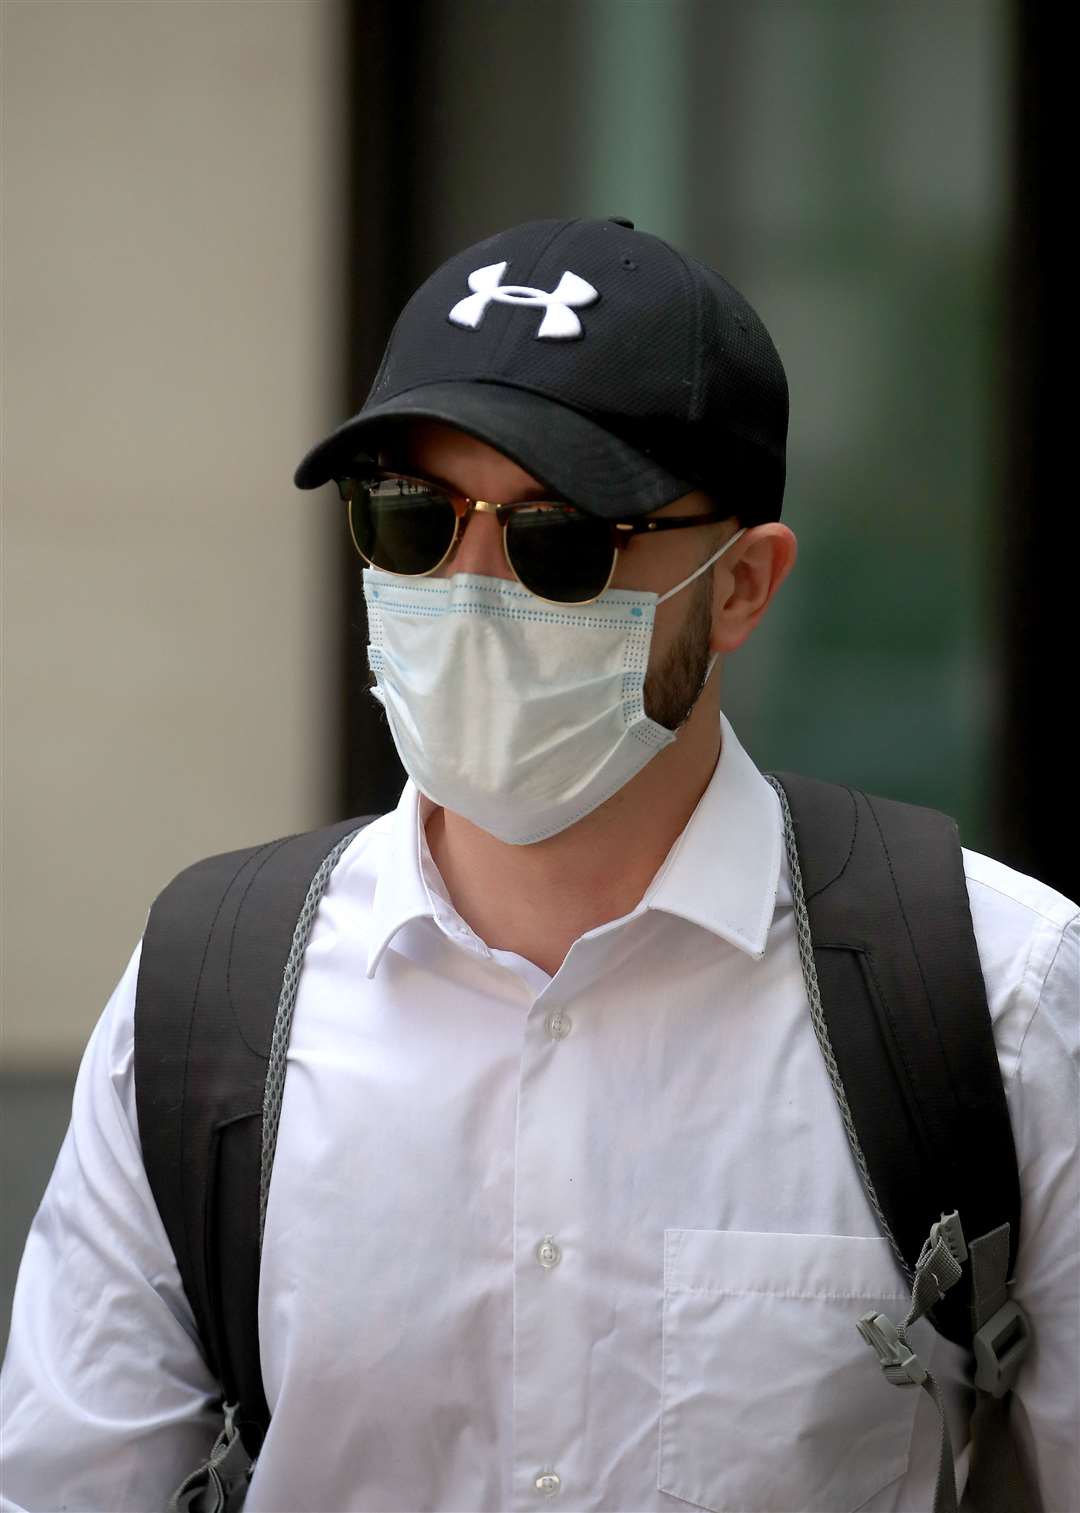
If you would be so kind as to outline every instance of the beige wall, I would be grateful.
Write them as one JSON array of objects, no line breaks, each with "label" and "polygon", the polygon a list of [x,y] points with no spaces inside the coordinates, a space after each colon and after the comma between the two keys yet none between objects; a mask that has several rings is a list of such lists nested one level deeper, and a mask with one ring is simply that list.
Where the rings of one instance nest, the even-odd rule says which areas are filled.
[{"label": "beige wall", "polygon": [[339,419],[336,325],[342,306],[334,213],[341,145],[343,7],[335,0],[6,0],[3,6],[2,231],[3,655],[3,1046],[6,1066],[72,1065],[141,932],[152,897],[180,867],[199,856],[265,839],[332,818],[337,567],[341,521],[329,497],[295,492],[290,473],[304,451]]}]

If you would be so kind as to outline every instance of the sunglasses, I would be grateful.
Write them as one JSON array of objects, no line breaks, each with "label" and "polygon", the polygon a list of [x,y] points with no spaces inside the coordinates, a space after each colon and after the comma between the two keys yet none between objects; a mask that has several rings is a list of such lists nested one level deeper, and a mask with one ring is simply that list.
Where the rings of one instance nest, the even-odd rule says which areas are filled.
[{"label": "sunglasses", "polygon": [[401,576],[418,577],[433,575],[451,556],[462,538],[472,511],[494,514],[501,528],[504,556],[515,579],[536,597],[554,604],[588,604],[598,599],[611,582],[620,552],[635,535],[691,527],[730,518],[722,509],[694,515],[617,522],[591,515],[564,501],[540,499],[507,504],[473,499],[436,480],[380,470],[368,477],[336,479],[343,503],[347,503],[350,529],[355,548],[367,564]]}]

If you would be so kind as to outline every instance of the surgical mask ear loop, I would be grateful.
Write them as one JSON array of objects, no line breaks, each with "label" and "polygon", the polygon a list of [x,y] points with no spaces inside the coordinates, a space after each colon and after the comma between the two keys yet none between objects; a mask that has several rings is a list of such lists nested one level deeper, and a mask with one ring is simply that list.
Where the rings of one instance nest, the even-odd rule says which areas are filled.
[{"label": "surgical mask ear loop", "polygon": [[657,598],[656,605],[661,604],[675,595],[701,575],[721,557],[745,532],[747,527],[741,528],[710,557],[704,563],[681,582]]}]

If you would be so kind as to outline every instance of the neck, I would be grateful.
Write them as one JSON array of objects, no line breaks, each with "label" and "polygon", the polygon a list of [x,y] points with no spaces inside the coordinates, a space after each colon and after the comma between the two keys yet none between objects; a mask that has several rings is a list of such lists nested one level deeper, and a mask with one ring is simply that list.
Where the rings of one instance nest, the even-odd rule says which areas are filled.
[{"label": "neck", "polygon": [[721,746],[718,691],[709,686],[672,744],[657,754],[626,786],[575,825],[543,841],[528,845],[508,845],[451,811],[439,808],[431,813],[425,830],[432,856],[457,912],[489,947],[516,952],[554,976],[574,941],[588,930],[630,912],[638,903],[694,811],[715,769]]}]

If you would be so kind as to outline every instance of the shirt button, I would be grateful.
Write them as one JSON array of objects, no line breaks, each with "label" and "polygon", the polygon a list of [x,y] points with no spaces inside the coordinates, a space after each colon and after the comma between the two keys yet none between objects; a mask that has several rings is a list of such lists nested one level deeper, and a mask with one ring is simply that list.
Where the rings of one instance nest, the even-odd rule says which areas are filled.
[{"label": "shirt button", "polygon": [[560,1478],[556,1473],[548,1472],[537,1476],[535,1483],[536,1489],[544,1495],[550,1497],[556,1494],[560,1490],[561,1482]]},{"label": "shirt button", "polygon": [[540,1265],[546,1269],[550,1269],[556,1266],[561,1259],[561,1250],[549,1234],[538,1245],[536,1249],[536,1256]]},{"label": "shirt button", "polygon": [[556,1008],[548,1016],[546,1022],[547,1035],[554,1040],[562,1040],[568,1036],[572,1028],[572,1019],[564,1010]]}]

